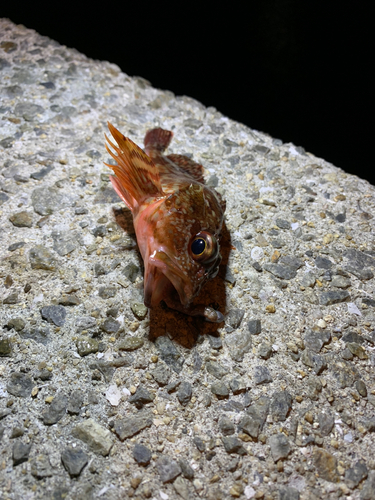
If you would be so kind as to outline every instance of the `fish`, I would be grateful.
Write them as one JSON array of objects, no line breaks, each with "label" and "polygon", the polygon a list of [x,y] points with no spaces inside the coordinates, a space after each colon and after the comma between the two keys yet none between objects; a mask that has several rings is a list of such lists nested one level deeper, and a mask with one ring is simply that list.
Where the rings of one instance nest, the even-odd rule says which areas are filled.
[{"label": "fish", "polygon": [[172,139],[173,132],[160,128],[148,130],[144,139],[144,150],[138,146],[108,122],[111,139],[105,134],[107,151],[115,161],[115,165],[104,163],[115,172],[110,177],[113,188],[131,212],[138,246],[144,263],[144,303],[149,308],[156,307],[162,300],[170,308],[191,316],[201,316],[207,321],[217,323],[222,322],[224,318],[223,313],[203,304],[193,304],[193,300],[198,296],[204,284],[218,274],[221,258],[220,241],[225,209],[225,202],[219,193],[205,185],[202,166],[184,155],[172,154],[164,154]]}]

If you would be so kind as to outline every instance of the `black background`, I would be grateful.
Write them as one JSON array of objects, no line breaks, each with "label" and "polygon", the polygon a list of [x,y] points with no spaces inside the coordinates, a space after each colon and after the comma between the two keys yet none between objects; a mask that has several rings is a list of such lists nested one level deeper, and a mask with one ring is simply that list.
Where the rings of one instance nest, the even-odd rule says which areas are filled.
[{"label": "black background", "polygon": [[95,4],[47,3],[43,8],[32,2],[21,7],[18,2],[0,8],[0,15],[50,37],[95,59],[108,60],[117,64],[129,75],[138,75],[148,79],[156,87],[191,96],[208,106],[213,106],[231,118],[286,142],[291,142],[347,171],[375,183],[373,152],[373,114],[370,110],[374,91],[373,71],[374,57],[370,24],[372,16],[363,4],[292,0],[247,1],[243,2],[226,2],[225,9],[214,2],[188,2],[102,2]]}]

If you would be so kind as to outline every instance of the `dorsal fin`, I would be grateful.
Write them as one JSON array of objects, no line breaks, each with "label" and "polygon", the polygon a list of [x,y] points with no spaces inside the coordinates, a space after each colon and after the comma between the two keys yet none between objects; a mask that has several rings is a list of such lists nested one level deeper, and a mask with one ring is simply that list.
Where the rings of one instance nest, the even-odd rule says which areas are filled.
[{"label": "dorsal fin", "polygon": [[175,164],[182,170],[188,174],[196,180],[204,184],[205,182],[203,175],[203,166],[197,163],[189,157],[183,155],[175,154],[169,154],[166,158],[171,161]]},{"label": "dorsal fin", "polygon": [[144,140],[145,150],[150,153],[153,151],[164,152],[169,145],[171,141],[173,136],[173,132],[160,128],[153,128],[155,129],[148,130],[145,136]]},{"label": "dorsal fin", "polygon": [[117,165],[105,164],[115,172],[117,178],[112,183],[116,191],[132,211],[136,202],[139,206],[145,199],[155,196],[156,197],[164,195],[160,182],[159,173],[152,160],[132,141],[119,132],[115,127],[108,122],[108,128],[116,142],[117,146],[105,135],[107,141],[116,154],[106,144],[106,148],[108,152],[117,163]]}]

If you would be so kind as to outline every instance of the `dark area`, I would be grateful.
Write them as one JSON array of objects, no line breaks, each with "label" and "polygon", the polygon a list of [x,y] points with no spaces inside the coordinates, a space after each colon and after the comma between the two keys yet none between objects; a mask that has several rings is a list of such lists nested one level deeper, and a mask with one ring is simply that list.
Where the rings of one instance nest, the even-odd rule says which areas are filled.
[{"label": "dark area", "polygon": [[156,87],[191,96],[208,106],[213,106],[231,118],[287,142],[291,142],[349,172],[364,178],[375,184],[372,162],[371,146],[373,123],[370,105],[373,99],[371,68],[373,55],[370,25],[371,14],[364,4],[309,2],[294,0],[263,0],[229,4],[224,9],[207,2],[196,8],[190,3],[165,3],[123,2],[87,8],[84,14],[68,4],[46,4],[43,9],[31,3],[22,7],[5,5],[0,8],[0,15],[22,24],[96,59],[108,60],[119,65],[125,73],[145,77]]}]

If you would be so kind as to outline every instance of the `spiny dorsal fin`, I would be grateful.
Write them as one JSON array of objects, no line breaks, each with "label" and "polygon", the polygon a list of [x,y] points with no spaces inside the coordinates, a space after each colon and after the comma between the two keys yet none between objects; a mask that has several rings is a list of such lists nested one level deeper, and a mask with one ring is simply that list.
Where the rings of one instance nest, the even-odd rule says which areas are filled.
[{"label": "spiny dorsal fin", "polygon": [[112,151],[106,143],[106,148],[108,152],[117,163],[117,165],[105,164],[115,172],[117,179],[113,184],[117,193],[123,199],[130,209],[134,208],[135,202],[139,205],[146,199],[154,196],[156,197],[164,195],[160,182],[159,174],[152,160],[132,141],[119,132],[113,125],[108,122],[108,127],[117,144],[117,146],[105,135],[107,142],[117,154]]},{"label": "spiny dorsal fin", "polygon": [[204,184],[205,182],[203,175],[203,167],[190,158],[183,155],[175,154],[169,154],[166,158],[171,161],[175,164],[186,173],[188,174],[196,180]]},{"label": "spiny dorsal fin", "polygon": [[173,136],[173,132],[160,128],[155,128],[148,131],[145,136],[144,141],[145,149],[148,153],[153,151],[164,152],[169,145],[171,141]]}]

